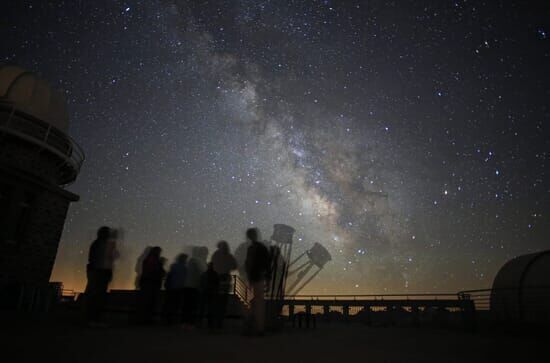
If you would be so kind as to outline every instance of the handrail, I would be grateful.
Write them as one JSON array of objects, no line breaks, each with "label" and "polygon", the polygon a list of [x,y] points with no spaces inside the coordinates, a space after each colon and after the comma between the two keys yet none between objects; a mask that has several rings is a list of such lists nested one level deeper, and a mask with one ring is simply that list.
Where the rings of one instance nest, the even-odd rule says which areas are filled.
[{"label": "handrail", "polygon": [[331,298],[335,300],[343,298],[351,298],[355,299],[368,298],[382,298],[380,299],[389,298],[402,297],[406,298],[415,297],[433,297],[436,299],[439,297],[452,297],[458,299],[461,297],[456,293],[403,293],[401,294],[360,294],[356,295],[352,294],[330,294],[308,295],[285,295],[284,299],[310,299],[315,300]]},{"label": "handrail", "polygon": [[242,280],[238,275],[232,275],[233,279],[233,294],[236,296],[247,306],[249,305],[249,297],[253,294],[249,294],[250,289],[247,283]]},{"label": "handrail", "polygon": [[[476,310],[482,310],[487,311],[506,307],[506,303],[503,304],[502,298],[505,296],[505,300],[513,296],[514,296],[511,300],[519,304],[521,299],[519,294],[529,292],[534,296],[538,296],[542,291],[545,295],[550,293],[550,286],[546,285],[539,286],[508,287],[490,288],[484,289],[466,290],[458,292],[459,298],[470,300],[475,304]],[[521,307],[518,304],[517,310],[523,311]],[[508,306],[506,309],[510,309]]]},{"label": "handrail", "polygon": [[[8,116],[3,120],[0,119],[0,131],[6,133],[16,136],[27,141],[35,144],[61,158],[64,161],[59,165],[60,171],[59,175],[61,184],[69,184],[76,178],[85,159],[85,154],[81,147],[68,135],[54,126],[22,111],[15,108],[13,104],[0,101],[0,109],[8,113]],[[12,122],[15,117],[18,122]]]},{"label": "handrail", "polygon": [[[453,300],[460,300],[464,298],[460,293],[455,293],[446,292],[442,293],[404,293],[382,294],[326,294],[308,295],[304,294],[288,295],[284,295],[284,300],[311,299],[309,300],[321,300],[332,299],[336,301],[339,299],[347,298],[351,298],[355,300],[359,299],[370,298],[380,299],[389,298],[402,297],[406,299],[424,297],[432,297],[436,300],[439,298],[453,298]],[[232,275],[233,279],[233,294],[239,297],[244,302],[248,304],[249,293],[250,289],[247,283],[242,280],[238,275]]]},{"label": "handrail", "polygon": [[[491,288],[472,290],[468,290],[460,291],[459,294],[463,293],[467,294],[472,293],[477,293],[495,291],[516,290],[520,289],[518,288],[520,287],[500,287],[498,288]],[[544,289],[542,290],[550,289],[550,285],[542,285],[538,286],[527,286],[521,287],[524,289]]]}]

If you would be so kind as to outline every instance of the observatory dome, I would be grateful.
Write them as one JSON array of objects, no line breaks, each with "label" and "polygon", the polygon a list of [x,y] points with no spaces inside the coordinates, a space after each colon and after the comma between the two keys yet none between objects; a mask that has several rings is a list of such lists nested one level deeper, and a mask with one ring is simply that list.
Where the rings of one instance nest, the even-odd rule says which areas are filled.
[{"label": "observatory dome", "polygon": [[494,279],[491,297],[491,310],[499,319],[508,320],[520,320],[528,322],[550,322],[550,250],[548,250],[517,257],[507,262],[499,271]]},{"label": "observatory dome", "polygon": [[65,97],[59,92],[52,89],[46,81],[38,77],[33,73],[15,66],[0,66],[0,102],[11,106],[18,110],[43,121],[53,126],[66,134],[68,130],[68,117]]}]

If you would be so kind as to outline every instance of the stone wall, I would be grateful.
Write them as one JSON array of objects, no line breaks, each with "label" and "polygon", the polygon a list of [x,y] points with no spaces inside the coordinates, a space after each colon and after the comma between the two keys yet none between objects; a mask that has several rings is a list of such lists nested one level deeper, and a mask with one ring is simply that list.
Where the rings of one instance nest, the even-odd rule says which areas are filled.
[{"label": "stone wall", "polygon": [[55,259],[70,200],[60,194],[35,185],[30,185],[19,180],[18,186],[32,192],[35,197],[28,215],[23,233],[14,241],[0,241],[0,284],[19,282],[39,285],[48,283]]}]

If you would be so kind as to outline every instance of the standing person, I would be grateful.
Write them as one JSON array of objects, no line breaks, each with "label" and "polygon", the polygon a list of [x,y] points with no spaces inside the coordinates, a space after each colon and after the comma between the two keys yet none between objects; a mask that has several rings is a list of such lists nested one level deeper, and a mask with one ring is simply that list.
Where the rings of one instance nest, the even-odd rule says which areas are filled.
[{"label": "standing person", "polygon": [[165,259],[161,257],[162,248],[156,246],[151,248],[148,255],[143,261],[141,278],[139,282],[140,294],[140,322],[143,323],[148,324],[153,322],[153,315],[155,311],[159,297],[162,284],[165,274],[163,263]]},{"label": "standing person", "polygon": [[173,323],[178,321],[178,317],[181,313],[183,305],[184,289],[187,271],[187,255],[182,253],[178,255],[175,262],[171,266],[165,281],[166,299],[164,309],[165,316],[168,323]]},{"label": "standing person", "polygon": [[268,276],[270,260],[268,249],[264,244],[259,241],[260,237],[260,231],[256,228],[251,228],[246,231],[247,238],[251,241],[251,245],[248,247],[245,265],[248,281],[253,291],[253,298],[251,302],[252,334],[263,335],[265,328],[265,302],[264,297],[265,287],[265,283]]},{"label": "standing person", "polygon": [[217,328],[217,315],[218,299],[220,284],[219,275],[214,271],[212,261],[208,265],[207,269],[201,276],[201,301],[202,313],[206,308],[207,314],[208,328],[211,330]]},{"label": "standing person", "polygon": [[103,226],[97,230],[96,238],[90,246],[87,267],[87,284],[85,292],[86,300],[86,312],[87,322],[89,326],[94,327],[104,326],[105,324],[101,322],[101,313],[104,305],[108,287],[113,275],[113,268],[114,262],[119,256],[116,246],[116,241],[117,235],[116,230]]},{"label": "standing person", "polygon": [[136,289],[139,289],[143,265],[143,262],[145,259],[149,254],[152,247],[153,246],[147,246],[142,252],[138,258],[136,262],[135,269],[136,276],[135,278],[134,285]]},{"label": "standing person", "polygon": [[227,242],[222,240],[217,245],[217,249],[212,256],[211,261],[214,271],[219,275],[219,291],[217,297],[215,320],[216,328],[221,329],[225,315],[228,300],[228,296],[232,281],[231,276],[231,272],[237,269],[237,262],[233,255],[231,254],[229,246]]},{"label": "standing person", "polygon": [[201,275],[206,269],[206,259],[208,255],[208,249],[205,247],[195,247],[192,248],[191,257],[187,264],[187,271],[183,293],[184,297],[183,308],[183,326],[187,329],[192,329],[195,325],[197,315],[200,315],[199,309]]}]

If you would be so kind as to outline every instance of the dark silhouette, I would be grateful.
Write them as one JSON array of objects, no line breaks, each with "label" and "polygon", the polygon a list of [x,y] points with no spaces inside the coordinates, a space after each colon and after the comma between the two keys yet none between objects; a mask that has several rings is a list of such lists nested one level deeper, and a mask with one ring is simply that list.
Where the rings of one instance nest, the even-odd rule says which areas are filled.
[{"label": "dark silhouette", "polygon": [[171,266],[165,281],[166,301],[165,299],[164,313],[167,323],[174,323],[180,320],[178,318],[182,311],[183,306],[184,290],[187,272],[187,260],[188,256],[185,254],[179,254],[174,262]]},{"label": "dark silhouette", "polygon": [[183,324],[186,329],[190,329],[194,327],[197,314],[201,315],[197,310],[200,297],[200,283],[202,273],[206,270],[206,260],[208,253],[208,249],[205,247],[193,247],[192,251],[192,255],[187,264],[187,273],[183,292],[184,296],[183,309]]},{"label": "dark silhouette", "polygon": [[86,313],[87,321],[90,326],[95,326],[102,325],[100,319],[107,292],[108,286],[113,276],[113,267],[114,261],[118,256],[118,252],[116,248],[116,241],[117,235],[116,231],[108,227],[104,226],[98,229],[96,238],[90,246],[87,268],[87,284],[85,292],[86,300]]},{"label": "dark silhouette", "polygon": [[164,263],[165,259],[161,257],[162,249],[157,246],[156,247],[152,247],[147,257],[144,259],[142,269],[142,274],[139,282],[140,294],[140,311],[139,322],[147,324],[153,322],[153,316],[155,312],[159,298],[160,292],[165,274],[163,263]]},{"label": "dark silhouette", "polygon": [[260,236],[260,231],[256,228],[247,229],[246,236],[252,242],[248,249],[245,265],[248,281],[252,289],[254,297],[251,302],[251,315],[250,315],[247,329],[250,329],[246,333],[261,335],[264,333],[265,325],[265,301],[264,297],[266,280],[268,279],[270,260],[269,252],[267,248],[263,243],[259,242]]},{"label": "dark silhouette", "polygon": [[138,258],[135,267],[136,276],[134,284],[136,289],[139,289],[140,281],[142,273],[143,266],[143,262],[145,259],[149,254],[152,247],[153,246],[147,246]]},{"label": "dark silhouette", "polygon": [[214,270],[212,261],[210,262],[206,271],[201,276],[201,309],[203,313],[205,309],[207,313],[208,328],[211,329],[218,328],[217,324],[218,306],[218,299],[220,283],[219,276]]},{"label": "dark silhouette", "polygon": [[225,316],[227,305],[229,292],[230,292],[232,281],[231,272],[237,269],[237,263],[235,258],[230,252],[229,244],[225,241],[220,241],[217,245],[217,249],[212,256],[211,261],[214,271],[219,275],[219,288],[217,298],[215,317],[215,322],[216,328],[221,329],[223,325],[223,320]]}]

